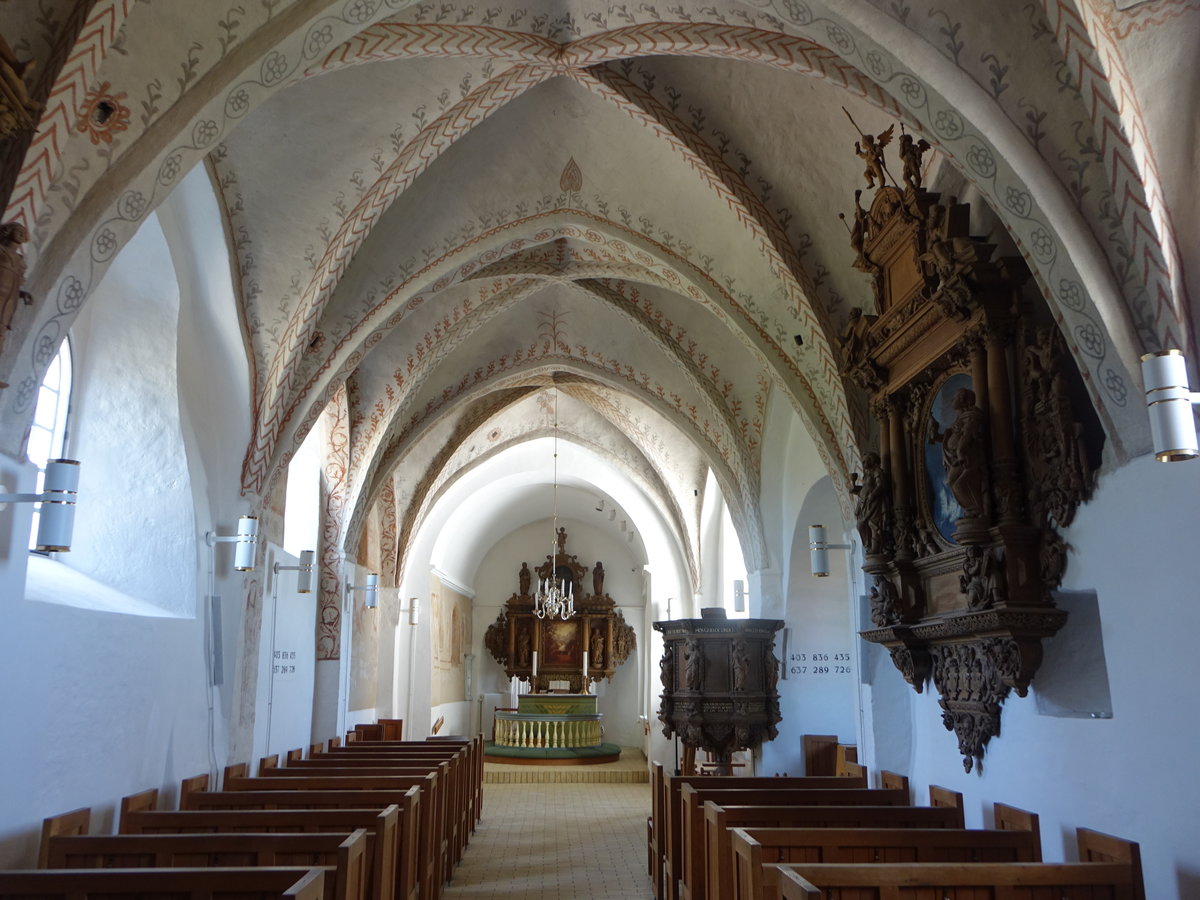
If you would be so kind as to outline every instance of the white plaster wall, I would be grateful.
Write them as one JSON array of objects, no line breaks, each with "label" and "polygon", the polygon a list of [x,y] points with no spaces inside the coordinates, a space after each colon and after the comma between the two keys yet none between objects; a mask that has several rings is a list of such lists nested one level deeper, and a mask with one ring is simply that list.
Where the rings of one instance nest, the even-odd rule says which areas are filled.
[{"label": "white plaster wall", "polygon": [[[1082,509],[1065,536],[1072,550],[1064,589],[1097,590],[1114,715],[1107,720],[1039,716],[1035,697],[1009,699],[1004,706],[1001,736],[990,741],[981,773],[964,774],[953,735],[943,729],[935,696],[913,694],[913,744],[911,776],[919,798],[931,782],[964,792],[968,825],[991,824],[991,804],[1000,801],[1040,813],[1046,860],[1073,859],[1074,829],[1083,825],[1141,842],[1147,897],[1200,897],[1200,851],[1195,842],[1196,809],[1200,808],[1200,781],[1195,774],[1196,748],[1200,743],[1200,717],[1196,717],[1196,686],[1200,681],[1200,657],[1191,643],[1200,631],[1200,605],[1196,603],[1200,565],[1193,546],[1200,529],[1200,464],[1163,465],[1145,456],[1101,479],[1096,497]],[[879,675],[894,686],[901,676],[888,664]],[[887,714],[877,697],[873,714]]]},{"label": "white plaster wall", "polygon": [[166,243],[156,215],[151,215],[115,260],[73,327],[74,380],[67,453],[81,461],[80,490],[72,552],[60,555],[60,561],[106,585],[178,615],[193,615],[196,608],[195,566],[196,542],[189,475],[180,424],[175,366],[179,292]]},{"label": "white plaster wall", "polygon": [[[568,531],[567,552],[577,554],[582,564],[592,567],[598,559],[603,561],[605,570],[605,592],[614,598],[625,620],[635,631],[638,649],[617,671],[611,683],[603,682],[597,687],[599,711],[605,716],[605,740],[623,747],[641,747],[643,743],[639,701],[640,665],[644,666],[644,606],[641,567],[633,557],[626,542],[616,539],[611,531],[576,520],[560,518],[558,523]],[[470,582],[476,593],[474,612],[472,652],[476,661],[475,694],[507,693],[509,684],[501,667],[483,645],[484,634],[500,613],[504,603],[518,588],[518,571],[523,560],[533,568],[545,560],[549,548],[550,520],[528,524],[503,536],[484,554]],[[492,724],[483,722],[483,730],[490,735]]]}]

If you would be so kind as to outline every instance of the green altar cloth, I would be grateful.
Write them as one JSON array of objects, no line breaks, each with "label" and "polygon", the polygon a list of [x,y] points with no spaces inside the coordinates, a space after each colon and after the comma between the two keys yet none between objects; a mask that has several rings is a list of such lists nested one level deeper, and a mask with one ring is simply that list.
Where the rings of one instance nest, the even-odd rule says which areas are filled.
[{"label": "green altar cloth", "polygon": [[522,715],[551,715],[555,716],[578,715],[594,715],[598,713],[597,695],[555,694],[525,694],[518,697],[518,713]]}]

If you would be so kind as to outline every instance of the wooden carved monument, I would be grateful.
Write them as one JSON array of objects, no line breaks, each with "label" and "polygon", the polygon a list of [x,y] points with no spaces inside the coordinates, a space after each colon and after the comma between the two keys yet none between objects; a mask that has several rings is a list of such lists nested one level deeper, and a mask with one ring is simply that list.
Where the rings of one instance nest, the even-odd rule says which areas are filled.
[{"label": "wooden carved monument", "polygon": [[728,619],[723,608],[702,609],[702,618],[655,622],[653,627],[663,635],[665,647],[660,663],[662,691],[658,717],[668,738],[677,734],[686,746],[712,752],[720,774],[730,774],[730,759],[735,751],[756,748],[775,737],[781,716],[777,683],[780,663],[774,652],[774,634],[784,626],[781,620],[751,619]]},{"label": "wooden carved monument", "polygon": [[883,150],[890,129],[873,142],[867,180],[876,193],[866,209],[858,190],[851,236],[856,268],[871,276],[876,314],[853,310],[840,339],[842,373],[868,394],[878,431],[861,456],[862,472],[851,474],[857,525],[864,547],[873,626],[861,636],[888,648],[895,664],[918,693],[930,678],[939,695],[945,727],[955,732],[967,771],[982,757],[989,738],[1000,734],[1001,704],[1012,690],[1024,696],[1042,658],[1042,640],[1058,632],[1067,616],[1055,607],[1051,592],[1062,582],[1067,550],[1058,532],[1090,495],[1104,437],[1049,309],[1025,286],[1030,274],[1020,258],[994,258],[995,247],[969,235],[969,207],[921,187],[920,158],[927,145],[901,137],[902,185],[886,183]]},{"label": "wooden carved monument", "polygon": [[[604,570],[602,562],[597,562],[590,579],[585,583],[588,567],[579,563],[577,556],[566,552],[567,531],[560,529],[555,557],[547,555],[544,563],[532,571],[524,561],[518,573],[519,591],[508,599],[500,615],[485,633],[484,644],[509,677],[529,682],[536,692],[550,690],[550,682],[570,684],[566,691],[575,694],[585,693],[590,682],[603,678],[610,680],[618,667],[626,661],[636,648],[636,638],[633,628],[626,623],[614,600],[604,589]],[[575,596],[575,615],[566,620],[536,617],[531,586],[535,574],[539,583],[552,578],[564,583]],[[538,670],[534,674],[535,652]],[[586,676],[583,667],[586,658]]]}]

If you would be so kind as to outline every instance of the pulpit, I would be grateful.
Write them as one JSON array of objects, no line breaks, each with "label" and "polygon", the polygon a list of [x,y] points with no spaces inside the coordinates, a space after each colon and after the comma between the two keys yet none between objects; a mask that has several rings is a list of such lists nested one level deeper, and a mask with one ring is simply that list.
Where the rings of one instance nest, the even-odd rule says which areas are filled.
[{"label": "pulpit", "polygon": [[774,653],[774,634],[784,626],[781,620],[753,619],[728,619],[723,609],[702,609],[702,618],[654,622],[653,627],[663,635],[665,646],[659,669],[663,688],[659,716],[666,738],[678,735],[686,746],[713,753],[719,774],[730,774],[730,758],[736,750],[754,749],[775,737],[781,716],[777,682],[780,662]]}]

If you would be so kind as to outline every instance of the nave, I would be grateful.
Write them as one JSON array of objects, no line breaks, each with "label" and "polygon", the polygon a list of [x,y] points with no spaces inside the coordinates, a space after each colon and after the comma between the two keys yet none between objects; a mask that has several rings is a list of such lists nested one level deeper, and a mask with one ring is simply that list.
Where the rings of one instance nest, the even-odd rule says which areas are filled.
[{"label": "nave", "polygon": [[484,784],[484,815],[446,891],[443,900],[625,900],[650,896],[651,888],[644,867],[646,818],[650,811],[650,789],[647,783],[575,783]]}]

